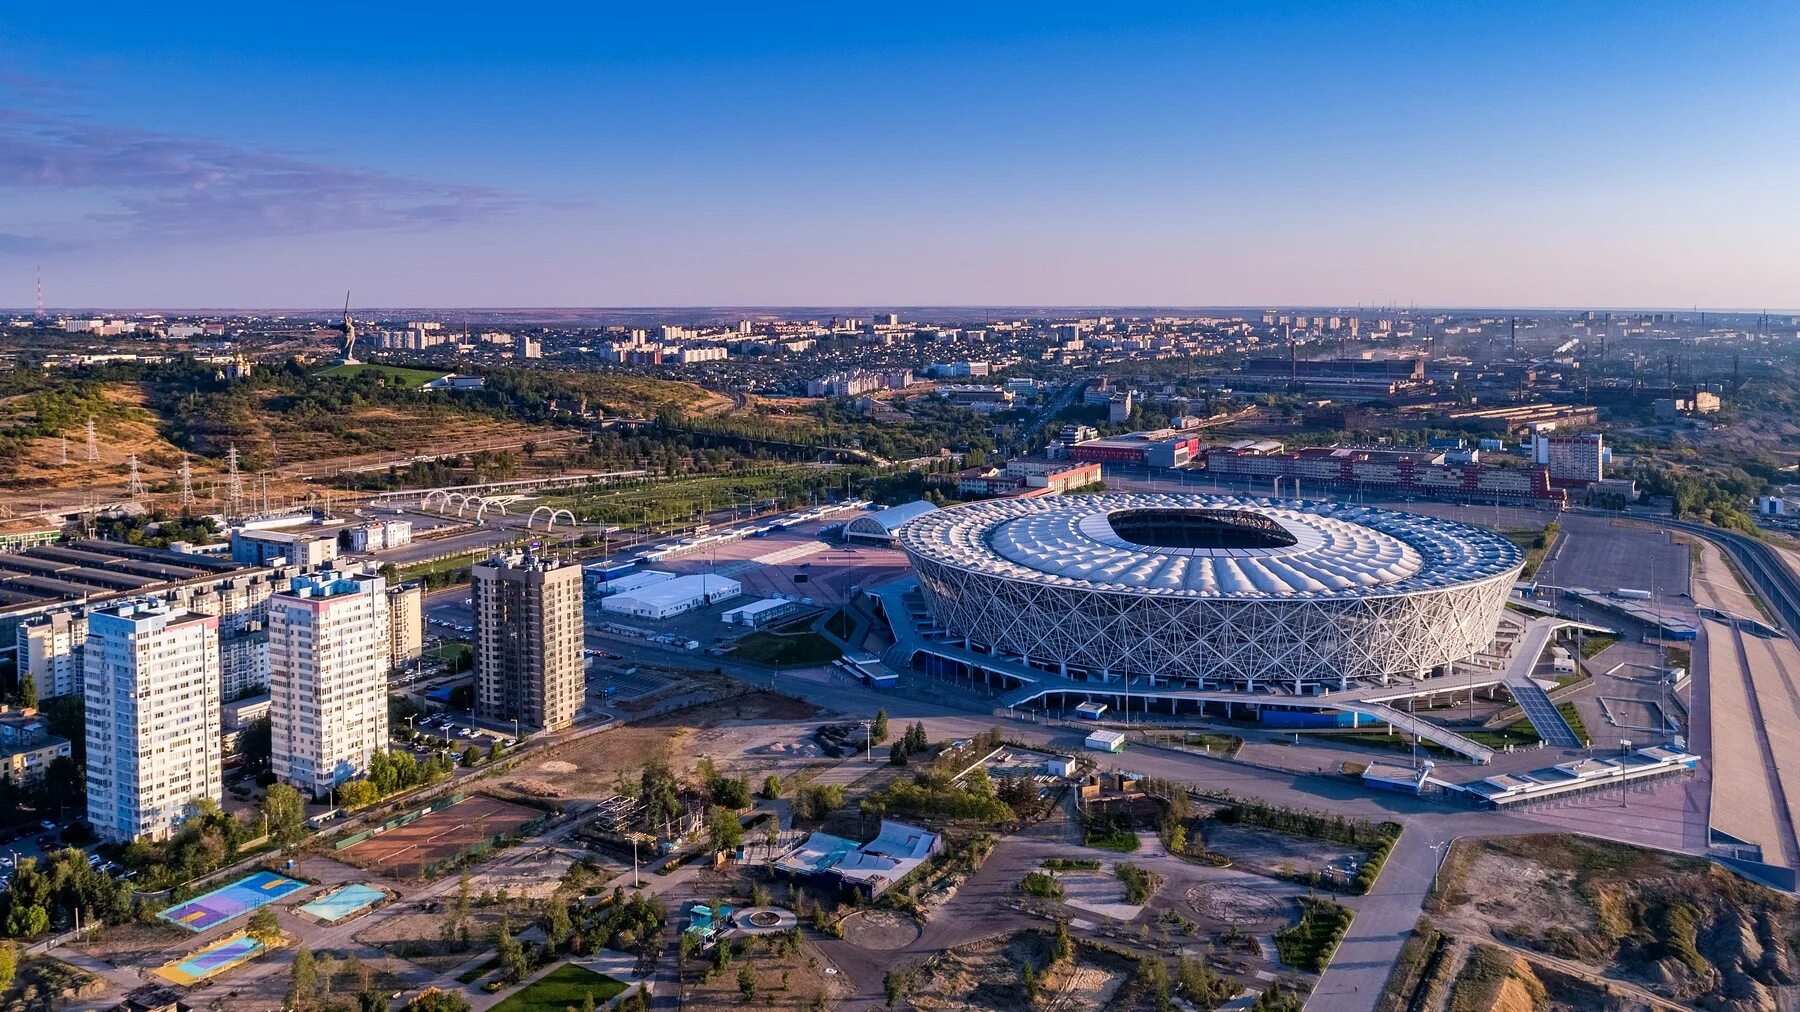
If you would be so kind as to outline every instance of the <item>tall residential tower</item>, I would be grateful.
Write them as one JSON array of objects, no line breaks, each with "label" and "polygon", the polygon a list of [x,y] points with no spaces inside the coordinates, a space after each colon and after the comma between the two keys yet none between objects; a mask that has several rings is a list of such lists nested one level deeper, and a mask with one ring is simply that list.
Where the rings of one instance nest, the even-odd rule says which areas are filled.
[{"label": "tall residential tower", "polygon": [[218,803],[222,788],[218,618],[194,613],[153,600],[121,604],[91,612],[83,652],[87,754],[88,818],[98,836],[110,842],[167,838],[186,816],[190,805],[204,798]]},{"label": "tall residential tower", "polygon": [[367,771],[372,754],[387,747],[388,729],[387,693],[391,651],[389,597],[382,577],[329,573],[294,578],[290,590],[270,597],[268,628],[273,772],[281,781],[318,796]]},{"label": "tall residential tower", "polygon": [[521,729],[554,730],[570,726],[584,703],[586,690],[583,663],[583,588],[581,567],[576,562],[542,559],[529,554],[508,559],[498,556],[474,567],[472,599],[476,631],[474,662],[477,679],[476,717],[497,722],[518,721]]}]

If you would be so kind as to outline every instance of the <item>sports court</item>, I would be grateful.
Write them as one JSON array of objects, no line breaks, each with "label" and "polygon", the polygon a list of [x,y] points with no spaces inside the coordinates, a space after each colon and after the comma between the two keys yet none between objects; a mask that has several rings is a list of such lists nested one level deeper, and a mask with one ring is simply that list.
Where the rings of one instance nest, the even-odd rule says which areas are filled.
[{"label": "sports court", "polygon": [[307,887],[307,882],[265,871],[256,873],[203,895],[161,911],[157,916],[197,933],[253,911],[267,904]]},{"label": "sports court", "polygon": [[349,884],[329,892],[300,907],[300,912],[327,924],[336,924],[364,912],[383,901],[387,894],[381,889],[362,884]]},{"label": "sports court", "polygon": [[545,814],[531,808],[477,795],[366,839],[344,850],[342,856],[363,867],[399,876],[422,876],[434,865],[454,859],[472,846],[485,844],[497,835],[517,833],[522,827]]},{"label": "sports court", "polygon": [[235,967],[255,957],[264,950],[263,944],[246,934],[239,933],[213,943],[182,959],[158,968],[154,973],[169,982],[184,986],[190,986]]}]

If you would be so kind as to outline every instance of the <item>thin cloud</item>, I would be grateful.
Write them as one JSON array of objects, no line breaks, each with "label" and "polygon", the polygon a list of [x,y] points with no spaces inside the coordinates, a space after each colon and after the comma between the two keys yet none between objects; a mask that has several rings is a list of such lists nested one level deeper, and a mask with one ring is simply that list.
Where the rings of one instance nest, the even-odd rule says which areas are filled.
[{"label": "thin cloud", "polygon": [[206,139],[99,125],[80,119],[48,116],[0,108],[0,189],[88,192],[106,201],[107,209],[89,213],[88,220],[119,229],[131,237],[167,240],[296,235],[354,231],[428,229],[503,216],[522,204],[519,197],[498,189],[454,184],[328,164],[278,150],[240,147]]}]

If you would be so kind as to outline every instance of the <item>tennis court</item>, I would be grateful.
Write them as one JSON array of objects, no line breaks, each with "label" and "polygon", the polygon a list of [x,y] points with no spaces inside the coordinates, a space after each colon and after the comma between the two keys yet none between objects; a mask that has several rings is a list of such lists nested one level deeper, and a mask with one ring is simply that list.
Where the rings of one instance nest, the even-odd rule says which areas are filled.
[{"label": "tennis court", "polygon": [[255,957],[264,950],[263,944],[243,932],[211,944],[187,957],[157,969],[156,974],[169,982],[184,986],[190,986],[242,964]]},{"label": "tennis court", "polygon": [[266,871],[259,872],[193,899],[161,911],[157,916],[197,933],[253,911],[267,904],[308,887],[306,882]]},{"label": "tennis court", "polygon": [[342,856],[363,867],[400,876],[422,875],[434,866],[456,858],[471,847],[485,845],[495,836],[517,833],[521,827],[543,816],[541,811],[488,797],[477,795],[362,841],[344,850]]},{"label": "tennis court", "polygon": [[327,924],[334,924],[350,918],[368,910],[385,899],[386,893],[381,889],[362,884],[349,884],[329,892],[300,907],[299,911]]}]

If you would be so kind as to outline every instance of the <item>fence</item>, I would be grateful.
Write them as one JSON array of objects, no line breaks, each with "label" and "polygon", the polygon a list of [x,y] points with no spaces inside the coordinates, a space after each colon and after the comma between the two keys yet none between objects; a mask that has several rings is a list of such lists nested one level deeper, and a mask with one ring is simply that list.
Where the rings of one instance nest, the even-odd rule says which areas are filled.
[{"label": "fence", "polygon": [[458,792],[436,800],[420,808],[393,818],[381,824],[335,840],[332,844],[333,850],[343,850],[362,842],[375,835],[403,826],[427,815],[465,800],[469,795],[465,792]]}]

